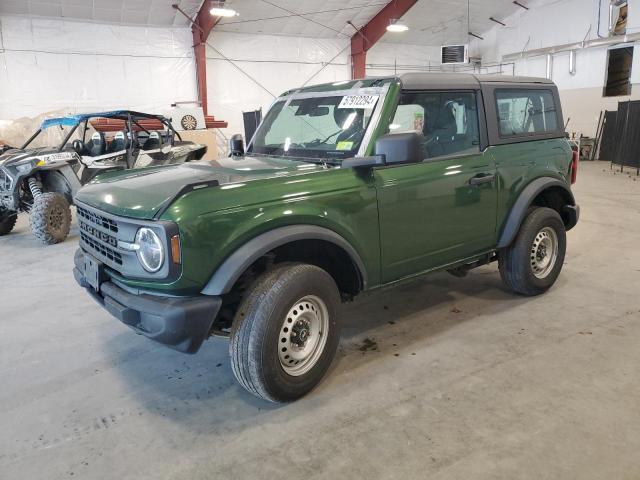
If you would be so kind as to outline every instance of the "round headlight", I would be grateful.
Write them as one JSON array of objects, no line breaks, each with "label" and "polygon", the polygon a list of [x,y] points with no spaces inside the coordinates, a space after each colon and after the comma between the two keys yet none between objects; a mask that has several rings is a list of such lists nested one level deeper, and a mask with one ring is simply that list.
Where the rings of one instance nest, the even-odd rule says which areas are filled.
[{"label": "round headlight", "polygon": [[156,233],[150,228],[143,227],[137,231],[135,242],[138,246],[137,254],[140,261],[145,270],[152,273],[157,272],[162,266],[164,259],[164,248],[162,243]]}]

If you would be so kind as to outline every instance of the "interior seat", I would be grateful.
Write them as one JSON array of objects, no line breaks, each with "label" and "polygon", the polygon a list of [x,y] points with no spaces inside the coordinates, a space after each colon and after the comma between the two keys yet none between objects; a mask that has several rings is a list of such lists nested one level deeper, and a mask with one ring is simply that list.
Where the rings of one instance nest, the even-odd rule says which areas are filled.
[{"label": "interior seat", "polygon": [[89,154],[91,156],[99,156],[104,154],[106,149],[106,141],[104,133],[100,132],[95,132],[92,136],[88,146]]},{"label": "interior seat", "polygon": [[148,138],[145,142],[142,149],[146,151],[148,150],[159,149],[161,146],[160,137],[158,133],[159,132],[151,132]]},{"label": "interior seat", "polygon": [[117,132],[110,146],[109,151],[110,153],[125,150],[127,145],[126,136],[126,131]]}]

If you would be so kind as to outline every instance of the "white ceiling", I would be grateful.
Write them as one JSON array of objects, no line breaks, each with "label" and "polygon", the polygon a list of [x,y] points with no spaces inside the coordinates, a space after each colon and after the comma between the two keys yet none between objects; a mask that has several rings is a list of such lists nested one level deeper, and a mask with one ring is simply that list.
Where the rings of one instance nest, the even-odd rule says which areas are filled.
[{"label": "white ceiling", "polygon": [[203,0],[0,0],[0,14],[12,14],[64,18],[105,23],[158,26],[188,26],[188,20],[173,8],[172,4],[179,4],[184,11],[190,15],[196,15]]},{"label": "white ceiling", "polygon": [[[389,0],[232,0],[228,0],[224,3],[238,12],[239,16],[228,19],[222,19],[215,28],[221,31],[231,32],[272,34],[302,36],[318,38],[349,38],[355,33],[355,29],[346,23],[350,21],[357,26],[361,26],[365,24],[387,4]],[[306,14],[301,17],[294,14]]]},{"label": "white ceiling", "polygon": [[[501,21],[522,7],[513,4],[513,0],[470,0],[470,3],[466,0],[420,0],[403,16],[402,21],[410,27],[409,31],[400,34],[386,33],[382,41],[440,46],[440,45],[465,43],[469,42],[468,30],[480,36],[497,24],[489,19],[489,16]],[[527,1],[521,1],[525,6]]]},{"label": "white ceiling", "polygon": [[[216,27],[217,31],[301,36],[319,38],[350,38],[355,31],[348,21],[359,27],[367,23],[390,0],[227,0],[225,5],[238,11],[239,16],[222,20]],[[468,42],[467,25],[469,17],[469,30],[480,35],[495,25],[488,17],[503,19],[520,8],[510,0],[419,0],[401,20],[411,28],[408,32],[384,35],[382,42],[404,43],[434,46],[451,43],[464,43]],[[188,15],[195,16],[203,0],[0,0],[0,14],[13,14],[65,18],[106,23],[159,26],[188,26],[188,21],[171,6],[177,2]],[[470,16],[467,16],[467,6],[469,1]]]},{"label": "white ceiling", "polygon": [[[366,23],[390,0],[227,0],[226,5],[238,11],[239,16],[229,19],[223,19],[215,28],[220,31],[290,35],[331,38],[352,36],[355,31],[346,21],[350,21],[360,28]],[[420,0],[403,16],[402,21],[410,27],[409,32],[397,33],[386,33],[381,41],[436,46],[449,43],[466,43],[468,39],[467,31],[468,5],[467,0]],[[488,31],[495,23],[488,19],[492,16],[500,21],[520,8],[513,4],[513,0],[470,0],[469,8],[470,12],[469,30],[477,34]],[[292,14],[305,14],[298,17]],[[526,4],[526,0],[520,2]]]}]

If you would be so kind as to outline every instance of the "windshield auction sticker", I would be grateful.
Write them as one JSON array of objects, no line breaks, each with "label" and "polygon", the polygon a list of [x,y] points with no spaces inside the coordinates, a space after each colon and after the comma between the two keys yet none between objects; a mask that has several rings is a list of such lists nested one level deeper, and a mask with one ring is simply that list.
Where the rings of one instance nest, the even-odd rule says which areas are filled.
[{"label": "windshield auction sticker", "polygon": [[349,95],[343,97],[338,107],[339,108],[346,108],[369,109],[373,109],[376,104],[378,99],[378,95]]}]

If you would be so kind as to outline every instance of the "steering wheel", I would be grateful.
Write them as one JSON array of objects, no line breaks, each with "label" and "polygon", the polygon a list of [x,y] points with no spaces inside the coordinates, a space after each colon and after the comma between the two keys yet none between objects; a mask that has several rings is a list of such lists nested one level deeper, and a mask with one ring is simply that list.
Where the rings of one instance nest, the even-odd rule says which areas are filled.
[{"label": "steering wheel", "polygon": [[82,156],[85,151],[86,148],[84,142],[81,140],[77,139],[72,142],[72,147],[77,154],[81,156]]}]

